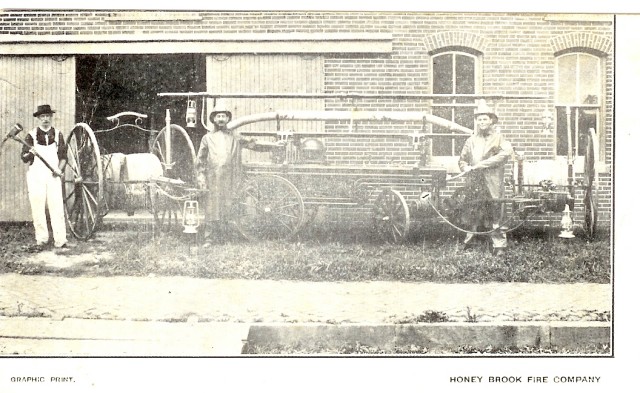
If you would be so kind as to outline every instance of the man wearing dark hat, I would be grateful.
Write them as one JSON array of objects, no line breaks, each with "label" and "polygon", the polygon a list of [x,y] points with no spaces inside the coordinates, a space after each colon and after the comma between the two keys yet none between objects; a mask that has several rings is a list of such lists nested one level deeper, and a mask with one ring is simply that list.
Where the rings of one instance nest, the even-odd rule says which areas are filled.
[{"label": "man wearing dark hat", "polygon": [[[48,210],[51,224],[54,246],[60,248],[67,247],[66,228],[61,181],[62,172],[58,169],[61,160],[66,160],[66,149],[64,139],[61,132],[52,127],[52,119],[55,112],[49,105],[39,105],[33,116],[39,120],[40,125],[29,132],[25,139],[26,144],[32,147],[23,146],[21,157],[24,162],[29,165],[26,176],[28,193],[35,232],[36,246],[40,249],[49,242],[49,233],[46,218],[46,210]],[[46,160],[52,168],[56,170],[54,174],[41,160]],[[36,157],[36,152],[41,157]]]},{"label": "man wearing dark hat", "polygon": [[496,128],[495,124],[499,121],[496,113],[483,102],[478,105],[475,116],[478,131],[467,140],[462,150],[459,160],[459,168],[467,174],[466,179],[466,193],[471,196],[471,200],[487,200],[487,203],[473,203],[467,207],[465,220],[471,227],[464,240],[465,249],[469,247],[476,231],[481,227],[491,230],[490,235],[494,254],[503,254],[507,244],[507,237],[500,224],[503,213],[503,207],[501,202],[491,202],[491,199],[499,199],[504,197],[504,166],[513,153],[512,146]]},{"label": "man wearing dark hat", "polygon": [[230,217],[232,195],[240,179],[241,161],[240,153],[242,148],[247,148],[258,151],[267,151],[278,145],[273,143],[258,141],[241,136],[226,127],[232,116],[231,112],[226,109],[222,100],[218,100],[217,104],[209,116],[210,121],[214,124],[214,128],[209,130],[201,139],[196,164],[198,176],[199,187],[209,191],[205,204],[205,247],[213,241],[224,238],[228,230],[227,226],[232,217]]}]

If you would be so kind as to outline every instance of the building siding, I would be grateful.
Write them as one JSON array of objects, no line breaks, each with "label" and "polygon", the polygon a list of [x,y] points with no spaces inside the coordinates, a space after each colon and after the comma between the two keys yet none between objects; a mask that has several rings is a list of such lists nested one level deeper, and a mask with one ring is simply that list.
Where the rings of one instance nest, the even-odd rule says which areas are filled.
[{"label": "building siding", "polygon": [[[299,55],[234,55],[230,56],[207,56],[207,91],[214,91],[222,93],[322,93],[324,88],[323,58],[319,56]],[[251,98],[247,99],[223,100],[233,114],[233,118],[254,114],[286,110],[324,110],[324,99],[295,99],[283,98],[275,99]],[[312,132],[322,132],[324,125],[320,122],[289,121],[281,125],[282,131],[289,130]],[[278,127],[277,121],[266,121],[247,125],[241,129],[244,131],[276,131]],[[243,154],[244,161],[264,161],[269,159],[268,154],[248,151]],[[213,100],[209,100],[209,105],[213,105]],[[267,139],[267,137],[257,139]]]},{"label": "building siding", "polygon": [[[2,108],[2,116],[0,120],[0,130],[7,133],[16,122],[22,124],[25,130],[19,137],[24,138],[27,132],[38,124],[33,115],[38,105],[48,103],[56,112],[53,125],[67,135],[73,126],[75,114],[75,58],[28,57],[0,57],[0,97]],[[25,175],[27,168],[20,159],[21,144],[9,139],[3,147],[0,156],[0,221],[31,221],[31,214],[27,192]]]}]

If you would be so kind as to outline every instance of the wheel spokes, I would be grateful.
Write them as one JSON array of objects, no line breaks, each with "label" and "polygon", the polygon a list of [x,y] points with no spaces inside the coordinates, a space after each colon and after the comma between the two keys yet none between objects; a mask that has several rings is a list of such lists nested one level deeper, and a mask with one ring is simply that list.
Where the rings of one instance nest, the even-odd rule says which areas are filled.
[{"label": "wheel spokes", "polygon": [[97,224],[97,215],[102,197],[102,179],[100,155],[96,140],[90,127],[83,123],[78,123],[67,139],[67,158],[65,168],[65,177],[63,185],[63,199],[69,225],[71,232],[78,238],[86,240],[90,237]]},{"label": "wheel spokes", "polygon": [[241,233],[249,239],[264,238],[284,238],[292,236],[300,229],[304,220],[304,208],[301,196],[295,186],[285,179],[277,176],[260,176],[250,180],[240,191],[236,196],[234,205],[237,226]]},{"label": "wheel spokes", "polygon": [[380,235],[386,239],[390,238],[394,242],[402,241],[408,234],[410,225],[409,210],[404,198],[399,192],[391,189],[386,189],[381,192],[375,203],[373,212],[374,226]]}]

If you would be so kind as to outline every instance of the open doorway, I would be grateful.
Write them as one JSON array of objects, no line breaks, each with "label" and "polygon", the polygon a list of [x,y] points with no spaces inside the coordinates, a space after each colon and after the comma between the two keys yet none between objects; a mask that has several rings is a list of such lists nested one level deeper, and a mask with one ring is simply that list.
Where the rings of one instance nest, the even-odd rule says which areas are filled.
[{"label": "open doorway", "polygon": [[[172,123],[184,126],[186,107],[186,100],[167,97],[158,97],[156,93],[167,92],[198,92],[206,90],[206,60],[204,55],[196,54],[170,55],[79,55],[76,60],[76,121],[87,123],[94,130],[109,129],[114,125],[105,118],[122,112],[131,111],[146,114],[148,117],[142,127],[160,131],[165,125],[166,108],[170,110]],[[148,151],[149,136],[142,133],[131,134],[116,131],[97,134],[98,144],[104,153],[121,152],[125,154]],[[193,144],[197,147],[206,130],[202,128],[188,129]]]}]

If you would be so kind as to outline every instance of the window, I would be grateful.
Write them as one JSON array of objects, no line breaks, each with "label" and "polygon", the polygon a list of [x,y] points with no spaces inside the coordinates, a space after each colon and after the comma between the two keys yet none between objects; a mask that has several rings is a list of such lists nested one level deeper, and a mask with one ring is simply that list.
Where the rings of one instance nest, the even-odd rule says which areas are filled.
[{"label": "window", "polygon": [[600,120],[602,89],[601,59],[589,53],[578,52],[561,55],[556,58],[556,95],[555,99],[556,113],[556,154],[560,156],[567,156],[570,147],[574,157],[584,155],[589,129],[593,128],[598,135]]},{"label": "window", "polygon": [[[432,113],[436,116],[453,121],[470,129],[474,129],[474,117],[475,99],[461,97],[457,95],[472,94],[477,94],[478,76],[478,57],[465,52],[455,51],[448,51],[433,56],[432,61],[433,77],[432,90],[433,94],[451,94],[451,97],[434,99],[432,106]],[[468,137],[466,134],[459,136],[433,137],[432,152],[433,156],[459,156],[465,141]],[[451,131],[444,127],[433,125],[433,133],[451,134]]]}]

